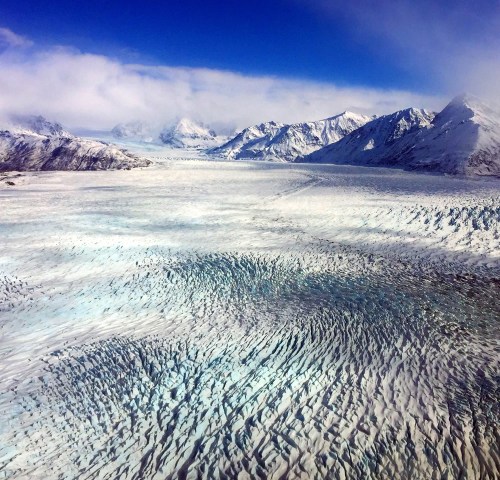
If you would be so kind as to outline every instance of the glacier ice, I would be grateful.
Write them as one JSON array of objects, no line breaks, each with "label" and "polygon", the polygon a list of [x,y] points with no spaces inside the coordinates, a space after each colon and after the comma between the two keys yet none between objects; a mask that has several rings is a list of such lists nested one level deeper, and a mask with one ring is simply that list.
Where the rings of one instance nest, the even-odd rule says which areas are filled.
[{"label": "glacier ice", "polygon": [[6,478],[377,478],[495,478],[498,473],[498,368],[500,265],[498,183],[479,181],[352,167],[233,163],[174,160],[143,170],[83,173],[75,172],[29,173],[15,187],[0,187],[0,230],[3,254],[0,265],[0,385],[0,470]]}]

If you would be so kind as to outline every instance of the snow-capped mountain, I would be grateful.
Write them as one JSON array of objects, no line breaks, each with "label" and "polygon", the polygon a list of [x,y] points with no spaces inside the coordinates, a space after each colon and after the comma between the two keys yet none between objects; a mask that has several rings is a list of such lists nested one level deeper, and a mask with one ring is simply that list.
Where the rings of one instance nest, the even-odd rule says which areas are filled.
[{"label": "snow-capped mountain", "polygon": [[211,128],[199,122],[186,118],[181,119],[164,127],[154,126],[148,122],[136,121],[117,124],[111,131],[112,136],[119,141],[130,142],[149,143],[168,146],[174,148],[203,149],[208,149],[216,147],[227,141],[227,137],[218,134]]},{"label": "snow-capped mountain", "polygon": [[297,160],[314,163],[337,163],[363,165],[391,164],[393,159],[397,159],[401,149],[401,142],[407,140],[409,135],[421,129],[430,127],[435,114],[421,109],[410,108],[374,119],[347,135],[339,141]]},{"label": "snow-capped mountain", "polygon": [[50,136],[54,135],[61,136],[71,136],[71,134],[65,130],[63,128],[61,124],[57,122],[51,122],[47,120],[42,116],[30,115],[27,116],[15,115],[10,118],[10,126],[17,131],[33,132],[40,135]]},{"label": "snow-capped mountain", "polygon": [[322,120],[288,125],[274,122],[268,122],[246,128],[235,137],[220,147],[210,152],[230,159],[264,160],[279,161],[293,161],[299,156],[308,154],[326,145],[336,142],[354,130],[358,128],[373,118],[349,112],[345,112],[339,115]]},{"label": "snow-capped mountain", "polygon": [[453,99],[434,119],[431,128],[423,130],[416,135],[412,146],[403,150],[402,155],[408,159],[410,168],[429,170],[453,174],[478,175],[500,175],[500,111],[488,106],[473,96],[462,95]]},{"label": "snow-capped mountain", "polygon": [[467,95],[462,95],[455,98],[438,114],[412,108],[381,117],[370,122],[345,137],[340,141],[297,160],[306,162],[387,166],[416,170],[468,175],[500,175],[500,112],[494,110],[475,98]]},{"label": "snow-capped mountain", "polygon": [[246,128],[226,143],[209,152],[229,159],[264,159],[264,150],[279,134],[287,125],[271,121],[256,125]]},{"label": "snow-capped mountain", "polygon": [[88,170],[121,169],[146,166],[151,163],[115,146],[103,142],[77,137],[64,130],[60,124],[50,122],[40,116],[31,117],[17,117],[8,125],[0,130],[0,170],[4,171],[9,170]]},{"label": "snow-capped mountain", "polygon": [[161,142],[167,145],[178,148],[211,148],[221,144],[224,139],[219,138],[215,131],[206,126],[201,123],[196,122],[187,118],[182,118],[174,124],[163,129],[159,136]]}]

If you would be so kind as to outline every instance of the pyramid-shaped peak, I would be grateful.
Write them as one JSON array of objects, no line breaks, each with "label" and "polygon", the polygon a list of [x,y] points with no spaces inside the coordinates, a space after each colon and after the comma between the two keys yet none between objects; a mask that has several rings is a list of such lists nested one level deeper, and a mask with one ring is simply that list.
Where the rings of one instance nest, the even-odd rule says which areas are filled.
[{"label": "pyramid-shaped peak", "polygon": [[204,136],[212,137],[216,136],[215,132],[201,122],[185,117],[182,117],[172,126],[170,130],[178,134],[190,137],[206,137]]},{"label": "pyramid-shaped peak", "polygon": [[455,96],[447,105],[444,110],[450,109],[457,110],[461,110],[482,111],[490,109],[481,99],[473,95],[466,93],[462,93],[462,94]]},{"label": "pyramid-shaped peak", "polygon": [[421,108],[413,107],[410,107],[400,110],[388,115],[389,116],[393,115],[394,116],[395,116],[419,115],[417,116],[424,115],[428,114],[430,113],[426,110]]},{"label": "pyramid-shaped peak", "polygon": [[354,112],[349,110],[345,110],[339,115],[337,115],[341,117],[358,118],[362,118],[368,116],[363,114]]},{"label": "pyramid-shaped peak", "polygon": [[446,106],[438,116],[440,121],[465,121],[472,118],[479,119],[498,119],[499,115],[498,111],[494,110],[477,97],[469,94],[462,94],[453,98]]},{"label": "pyramid-shaped peak", "polygon": [[482,103],[479,98],[473,95],[466,93],[461,93],[453,98],[449,103],[448,105],[453,106],[471,106],[475,104],[480,104]]}]

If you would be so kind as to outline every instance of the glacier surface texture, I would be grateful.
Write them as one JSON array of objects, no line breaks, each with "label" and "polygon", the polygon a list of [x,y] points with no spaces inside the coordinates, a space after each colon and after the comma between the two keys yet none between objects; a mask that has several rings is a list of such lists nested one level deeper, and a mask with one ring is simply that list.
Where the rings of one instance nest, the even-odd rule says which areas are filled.
[{"label": "glacier surface texture", "polygon": [[142,170],[95,172],[32,172],[15,178],[13,186],[0,181],[0,330],[0,479],[189,479],[193,478],[283,479],[343,478],[386,479],[499,479],[499,375],[500,213],[498,181],[483,179],[462,179],[350,166],[214,162],[173,159]]}]

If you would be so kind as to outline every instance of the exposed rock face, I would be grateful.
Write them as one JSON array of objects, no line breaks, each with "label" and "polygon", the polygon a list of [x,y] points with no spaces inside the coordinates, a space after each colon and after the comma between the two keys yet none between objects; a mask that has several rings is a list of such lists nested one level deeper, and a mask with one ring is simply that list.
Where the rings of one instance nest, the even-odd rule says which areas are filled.
[{"label": "exposed rock face", "polygon": [[124,169],[147,166],[151,163],[148,159],[143,159],[108,143],[77,137],[64,130],[59,123],[52,123],[40,117],[29,117],[0,131],[0,170],[89,170]]}]

